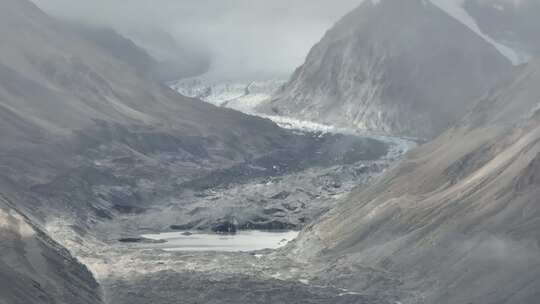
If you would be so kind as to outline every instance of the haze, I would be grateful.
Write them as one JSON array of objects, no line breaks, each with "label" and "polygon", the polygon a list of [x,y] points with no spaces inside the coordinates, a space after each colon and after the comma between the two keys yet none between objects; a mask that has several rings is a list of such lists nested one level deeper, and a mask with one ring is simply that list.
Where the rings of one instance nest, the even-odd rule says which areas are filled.
[{"label": "haze", "polygon": [[177,51],[162,40],[158,42],[155,38],[155,32],[170,34],[183,49],[189,46],[189,50],[203,55],[209,54],[212,63],[210,74],[219,79],[234,79],[280,77],[286,78],[294,69],[302,63],[309,50],[338,19],[359,4],[363,0],[342,0],[337,2],[321,0],[279,0],[275,1],[259,0],[234,0],[226,1],[204,0],[163,0],[158,2],[146,0],[119,1],[96,0],[92,1],[54,0],[33,0],[36,4],[50,14],[75,22],[81,22],[91,25],[111,27],[152,51],[152,55],[166,59],[175,59]]}]

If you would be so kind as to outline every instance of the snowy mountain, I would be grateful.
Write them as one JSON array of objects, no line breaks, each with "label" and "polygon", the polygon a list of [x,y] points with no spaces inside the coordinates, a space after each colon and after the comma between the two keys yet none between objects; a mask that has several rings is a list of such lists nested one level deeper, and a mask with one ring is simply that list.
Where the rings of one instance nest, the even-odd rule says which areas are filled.
[{"label": "snowy mountain", "polygon": [[243,112],[252,112],[255,107],[271,97],[273,93],[277,91],[281,86],[285,84],[285,81],[281,80],[255,81],[248,82],[232,81],[213,81],[203,77],[196,77],[179,80],[170,84],[171,87],[182,95],[203,100],[217,106],[231,108]]},{"label": "snowy mountain", "polygon": [[267,102],[258,107],[264,112],[300,118],[325,123],[415,137],[430,138],[445,130],[451,122],[460,117],[472,100],[479,97],[511,70],[510,60],[501,54],[502,47],[471,29],[472,25],[466,26],[459,9],[453,16],[445,11],[455,10],[456,6],[438,6],[428,1],[418,0],[382,0],[377,2],[366,1],[336,24],[310,52],[304,64],[293,75],[290,81]]}]

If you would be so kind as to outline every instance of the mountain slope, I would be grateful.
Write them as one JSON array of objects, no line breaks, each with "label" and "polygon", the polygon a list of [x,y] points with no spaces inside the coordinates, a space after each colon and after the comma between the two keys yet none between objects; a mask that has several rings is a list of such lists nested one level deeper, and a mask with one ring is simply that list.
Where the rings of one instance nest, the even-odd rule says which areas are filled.
[{"label": "mountain slope", "polygon": [[52,240],[42,231],[30,222],[30,220],[14,210],[10,202],[0,195],[0,304],[17,304],[40,303],[46,304],[67,303],[96,304],[102,303],[100,288],[87,268],[70,255],[68,251]]},{"label": "mountain slope", "polygon": [[399,165],[388,172],[370,187],[353,192],[342,204],[306,231],[297,244],[295,256],[307,256],[312,258],[332,261],[325,276],[331,280],[359,289],[372,288],[407,292],[407,300],[402,303],[483,303],[537,303],[540,289],[540,178],[540,110],[539,101],[540,61],[536,60],[519,71],[513,80],[507,82],[478,103],[460,123],[430,143],[415,150]]},{"label": "mountain slope", "polygon": [[[177,56],[177,60],[168,60],[154,57],[150,55],[148,51],[129,39],[122,36],[112,29],[78,25],[74,24],[68,24],[76,33],[84,38],[93,42],[103,50],[112,56],[117,58],[122,61],[135,68],[140,75],[147,77],[155,81],[164,82],[186,77],[190,77],[194,74],[206,72],[208,63],[204,63],[202,59],[197,56],[188,54],[186,51],[178,50]],[[161,38],[174,41],[174,38],[166,36]],[[156,40],[159,33],[154,33]]]},{"label": "mountain slope", "polygon": [[260,108],[265,111],[333,124],[344,125],[401,135],[430,138],[445,130],[451,122],[464,113],[469,101],[478,97],[503,77],[512,66],[494,47],[457,20],[450,16],[428,1],[416,0],[382,0],[377,3],[367,1],[336,24],[311,51],[304,64],[296,71],[287,85],[268,103]]},{"label": "mountain slope", "polygon": [[[526,63],[530,58],[528,51],[514,44],[508,44],[508,41],[500,40],[501,37],[492,38],[491,32],[486,33],[478,24],[478,20],[470,14],[466,8],[463,0],[431,0],[432,3],[436,5],[442,10],[469,28],[473,32],[497,49],[498,52],[509,60],[515,65],[520,65]],[[506,1],[508,0],[501,0]]]},{"label": "mountain slope", "polygon": [[[251,158],[259,154],[268,152],[285,133],[269,121],[218,108],[178,94],[166,87],[148,80],[137,73],[137,69],[105,51],[91,39],[85,39],[63,24],[51,19],[27,1],[2,0],[0,14],[0,105],[0,133],[2,137],[0,148],[3,154],[32,158],[32,153],[42,153],[42,163],[46,162],[49,169],[65,168],[66,159],[92,146],[117,140],[128,141],[125,135],[113,130],[121,125],[141,141],[152,141],[148,146],[157,145],[156,138],[170,137],[176,144],[170,143],[168,149],[189,149],[192,145],[201,145],[204,151],[191,152],[196,158],[223,157],[233,161]],[[25,172],[38,167],[35,159],[30,162],[23,162],[14,171]],[[0,160],[9,168],[15,165],[11,158],[5,157]],[[189,140],[201,138],[198,144]]]},{"label": "mountain slope", "polygon": [[120,35],[112,29],[104,28],[99,28],[87,26],[83,26],[72,24],[66,24],[67,27],[72,27],[76,34],[79,35],[85,39],[92,41],[103,50],[113,57],[115,57],[131,66],[141,75],[161,81],[165,81],[169,79],[160,79],[157,69],[159,64],[156,59],[152,58],[145,50],[141,48],[132,41]]},{"label": "mountain slope", "polygon": [[20,119],[41,127],[50,133],[56,134],[84,128],[98,120],[112,121],[125,124],[160,125],[166,128],[195,131],[204,131],[213,126],[200,123],[204,115],[216,115],[217,120],[232,127],[238,124],[237,120],[258,122],[264,125],[269,123],[232,112],[220,110],[192,99],[183,97],[162,86],[137,76],[132,67],[103,51],[91,41],[81,38],[44,14],[31,4],[24,1],[3,0],[1,42],[0,50],[2,54],[1,65],[3,82],[0,91],[2,99],[2,108],[16,113]]},{"label": "mountain slope", "polygon": [[525,51],[531,54],[536,55],[540,54],[540,38],[537,31],[540,27],[540,22],[538,17],[540,13],[540,2],[533,0],[510,1],[508,0],[465,0],[463,6],[469,14],[473,16],[481,29],[492,37],[511,46]]}]

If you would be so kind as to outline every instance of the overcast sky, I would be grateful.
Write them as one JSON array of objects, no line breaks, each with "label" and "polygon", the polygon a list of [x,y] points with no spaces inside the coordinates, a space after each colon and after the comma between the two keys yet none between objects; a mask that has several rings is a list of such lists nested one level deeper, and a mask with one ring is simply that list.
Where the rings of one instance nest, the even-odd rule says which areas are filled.
[{"label": "overcast sky", "polygon": [[165,30],[183,45],[205,50],[211,54],[213,72],[223,78],[243,78],[278,76],[286,76],[302,63],[309,50],[339,18],[360,4],[363,0],[131,0],[33,0],[43,9],[53,15],[81,22],[112,27],[135,40],[139,39],[135,33],[151,28]]}]

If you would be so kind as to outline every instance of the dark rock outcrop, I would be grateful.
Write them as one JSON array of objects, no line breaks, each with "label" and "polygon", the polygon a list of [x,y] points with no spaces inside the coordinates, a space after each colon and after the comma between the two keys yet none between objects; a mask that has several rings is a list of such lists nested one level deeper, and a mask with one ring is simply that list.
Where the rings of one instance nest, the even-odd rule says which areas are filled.
[{"label": "dark rock outcrop", "polygon": [[238,225],[236,220],[232,219],[230,220],[220,220],[215,223],[214,222],[211,226],[211,230],[216,233],[225,234],[234,234],[236,233],[238,229]]}]

